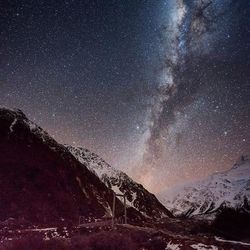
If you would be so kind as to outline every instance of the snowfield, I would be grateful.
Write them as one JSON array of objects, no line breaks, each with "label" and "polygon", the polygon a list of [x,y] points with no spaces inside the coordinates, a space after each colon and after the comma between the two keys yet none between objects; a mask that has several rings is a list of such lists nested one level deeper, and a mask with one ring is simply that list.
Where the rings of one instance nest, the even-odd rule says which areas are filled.
[{"label": "snowfield", "polygon": [[242,156],[232,168],[226,171],[214,174],[206,178],[186,185],[177,187],[171,190],[167,190],[157,195],[159,199],[174,215],[184,215],[189,217],[194,216],[205,215],[209,218],[212,218],[220,208],[226,207],[247,209],[250,199],[250,156]]}]

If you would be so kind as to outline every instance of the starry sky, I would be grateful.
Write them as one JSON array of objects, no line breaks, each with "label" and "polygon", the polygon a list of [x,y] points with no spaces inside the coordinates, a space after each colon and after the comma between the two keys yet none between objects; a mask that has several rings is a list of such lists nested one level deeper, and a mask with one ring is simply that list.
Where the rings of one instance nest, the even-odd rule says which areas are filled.
[{"label": "starry sky", "polygon": [[240,155],[250,153],[250,2],[246,0],[63,0],[7,0],[0,2],[0,105],[22,109],[30,119],[45,129],[59,142],[88,148],[101,156],[114,167],[125,171],[152,191],[157,192],[178,184],[229,168]]}]

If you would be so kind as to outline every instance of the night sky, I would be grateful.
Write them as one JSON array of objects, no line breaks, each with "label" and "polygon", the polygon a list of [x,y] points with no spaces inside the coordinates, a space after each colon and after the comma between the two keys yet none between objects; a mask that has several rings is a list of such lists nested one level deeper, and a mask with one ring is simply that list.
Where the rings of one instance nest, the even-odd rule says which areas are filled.
[{"label": "night sky", "polygon": [[154,192],[231,167],[235,160],[243,154],[250,154],[250,1],[246,0],[100,0],[58,0],[44,1],[4,0],[0,4],[0,105],[22,109],[28,117],[46,130],[59,142],[85,147],[97,153],[113,166],[125,171]]}]

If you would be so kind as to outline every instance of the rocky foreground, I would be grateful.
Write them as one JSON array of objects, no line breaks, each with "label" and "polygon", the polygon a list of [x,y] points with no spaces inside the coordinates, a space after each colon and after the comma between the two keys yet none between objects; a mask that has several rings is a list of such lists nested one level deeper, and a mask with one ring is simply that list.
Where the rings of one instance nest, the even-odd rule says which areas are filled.
[{"label": "rocky foreground", "polygon": [[206,231],[207,229],[201,223],[186,219],[169,219],[166,221],[162,221],[158,223],[141,226],[131,225],[116,225],[114,229],[111,226],[86,228],[68,227],[63,226],[59,227],[43,228],[34,227],[22,228],[16,227],[9,221],[10,225],[1,228],[0,232],[1,238],[0,245],[0,249],[67,249],[71,250],[82,249],[90,249],[97,250],[106,249],[113,250],[117,249],[122,250],[160,250],[197,249],[249,249],[250,247],[250,241],[244,240],[229,240],[215,234],[211,231]]}]

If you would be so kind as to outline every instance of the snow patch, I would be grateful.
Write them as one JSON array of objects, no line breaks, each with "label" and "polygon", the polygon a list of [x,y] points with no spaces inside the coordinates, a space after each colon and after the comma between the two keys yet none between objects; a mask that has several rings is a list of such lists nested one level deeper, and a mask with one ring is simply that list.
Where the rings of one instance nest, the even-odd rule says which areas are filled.
[{"label": "snow patch", "polygon": [[28,121],[28,125],[29,125],[31,131],[35,130],[36,128],[37,130],[37,126],[34,122]]},{"label": "snow patch", "polygon": [[180,246],[183,246],[181,244],[177,244],[173,243],[171,241],[169,242],[168,243],[165,249],[166,250],[180,250]]},{"label": "snow patch", "polygon": [[218,250],[218,247],[213,245],[207,245],[200,243],[196,244],[194,244],[190,246],[192,248],[198,250]]},{"label": "snow patch", "polygon": [[79,177],[76,177],[76,179],[82,191],[85,195],[88,199],[89,197],[84,187],[83,186],[81,181]]},{"label": "snow patch", "polygon": [[216,240],[220,242],[225,242],[229,243],[242,245],[249,246],[250,246],[250,243],[243,242],[239,241],[226,240],[218,237],[215,237],[215,241]]},{"label": "snow patch", "polygon": [[56,228],[37,228],[33,229],[28,229],[24,231],[36,231],[40,232],[47,231],[53,231],[58,229]]},{"label": "snow patch", "polygon": [[10,129],[10,133],[12,133],[14,130],[13,129],[17,121],[17,118],[15,118],[11,124],[9,128]]}]

